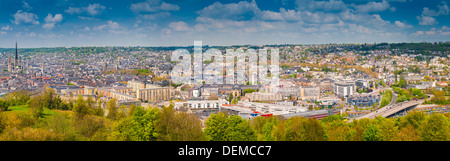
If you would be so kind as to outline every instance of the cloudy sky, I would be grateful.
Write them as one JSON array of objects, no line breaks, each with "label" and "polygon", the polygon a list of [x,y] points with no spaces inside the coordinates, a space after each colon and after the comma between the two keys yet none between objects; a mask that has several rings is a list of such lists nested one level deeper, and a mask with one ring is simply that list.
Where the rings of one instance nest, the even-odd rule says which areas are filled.
[{"label": "cloudy sky", "polygon": [[209,0],[80,0],[0,0],[0,48],[12,48],[16,39],[19,43],[19,47],[29,48],[34,47],[107,46],[182,46],[193,45],[194,40],[199,40],[208,45],[235,45],[250,44],[254,45],[273,44],[371,43],[378,42],[395,42],[450,41],[450,19],[449,0],[377,0],[371,1],[359,0]]}]

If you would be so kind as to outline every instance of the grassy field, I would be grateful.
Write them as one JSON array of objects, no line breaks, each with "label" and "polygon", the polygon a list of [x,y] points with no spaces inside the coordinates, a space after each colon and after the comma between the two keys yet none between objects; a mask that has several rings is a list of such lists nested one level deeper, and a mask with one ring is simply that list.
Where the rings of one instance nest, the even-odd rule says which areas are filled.
[{"label": "grassy field", "polygon": [[[12,106],[8,107],[7,113],[8,112],[24,113],[28,112],[30,107],[27,105],[19,105],[15,106]],[[47,108],[44,108],[43,112],[43,116],[45,117],[50,116],[52,116],[55,112]]]}]

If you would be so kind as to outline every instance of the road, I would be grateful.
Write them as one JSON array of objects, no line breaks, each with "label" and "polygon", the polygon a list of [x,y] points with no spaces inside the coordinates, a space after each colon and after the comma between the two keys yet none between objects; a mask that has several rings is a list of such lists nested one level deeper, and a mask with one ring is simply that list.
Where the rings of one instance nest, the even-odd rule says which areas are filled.
[{"label": "road", "polygon": [[379,115],[380,115],[383,117],[387,117],[397,112],[409,107],[416,105],[422,104],[424,100],[419,100],[415,101],[408,101],[397,104],[391,104],[384,107],[375,111],[370,113],[363,116],[358,117],[348,121],[350,122],[354,120],[358,120],[364,118],[374,118]]}]

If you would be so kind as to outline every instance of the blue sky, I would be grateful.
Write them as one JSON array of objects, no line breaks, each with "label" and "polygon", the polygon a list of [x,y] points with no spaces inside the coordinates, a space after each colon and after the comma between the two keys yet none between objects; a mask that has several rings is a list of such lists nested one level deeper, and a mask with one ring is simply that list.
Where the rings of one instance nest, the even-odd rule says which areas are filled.
[{"label": "blue sky", "polygon": [[192,45],[195,40],[199,40],[208,45],[239,45],[286,44],[361,43],[392,42],[450,41],[450,19],[449,0],[376,0],[372,1],[360,0],[208,0],[97,0],[90,1],[82,0],[0,0],[0,47],[7,48],[13,47],[16,39],[19,43],[19,47],[29,48],[36,47],[106,46],[183,46]]}]

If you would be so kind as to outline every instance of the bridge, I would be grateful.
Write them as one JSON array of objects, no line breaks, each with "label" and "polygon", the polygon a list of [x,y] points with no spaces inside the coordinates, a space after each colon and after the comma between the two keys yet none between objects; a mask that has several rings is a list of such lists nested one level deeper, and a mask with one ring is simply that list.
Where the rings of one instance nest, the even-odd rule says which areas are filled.
[{"label": "bridge", "polygon": [[423,100],[418,100],[414,101],[408,101],[396,104],[390,104],[382,108],[367,114],[350,120],[347,122],[350,122],[354,120],[357,120],[365,118],[375,118],[376,116],[389,117],[395,116],[397,114],[405,112],[411,109],[412,109],[418,105],[422,104],[425,101]]}]

